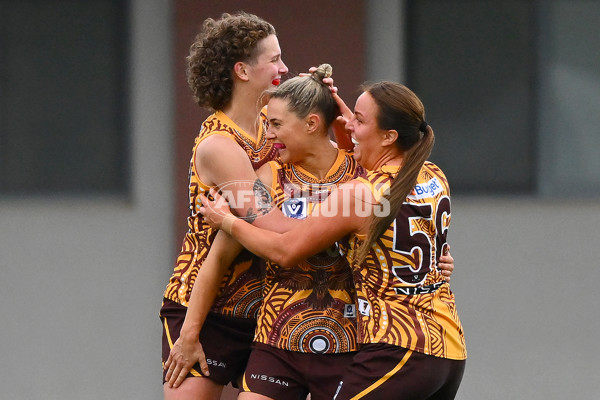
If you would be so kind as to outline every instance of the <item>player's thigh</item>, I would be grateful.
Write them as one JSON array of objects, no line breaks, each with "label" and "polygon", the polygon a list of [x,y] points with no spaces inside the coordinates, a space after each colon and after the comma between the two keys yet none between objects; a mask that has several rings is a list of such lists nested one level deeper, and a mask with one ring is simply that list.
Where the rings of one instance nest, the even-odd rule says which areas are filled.
[{"label": "player's thigh", "polygon": [[466,365],[466,360],[447,360],[450,368],[447,368],[447,375],[446,380],[444,384],[434,395],[430,396],[430,400],[441,400],[454,399],[457,393],[461,383]]},{"label": "player's thigh", "polygon": [[338,392],[334,398],[338,400],[358,399],[367,400],[391,399],[406,400],[437,399],[453,399],[460,383],[465,364],[465,360],[451,360],[432,356],[395,346],[383,344],[370,344],[363,347],[355,357],[338,388]]},{"label": "player's thigh", "polygon": [[284,350],[268,345],[256,343],[253,348],[246,369],[240,392],[251,393],[263,397],[252,397],[258,399],[267,399],[271,398],[281,400],[295,400],[306,397],[309,391],[305,377],[301,370],[304,364],[301,359],[306,354]]},{"label": "player's thigh", "polygon": [[308,361],[302,365],[303,369],[303,374],[306,378],[312,400],[330,400],[332,399],[341,380],[348,366],[352,363],[356,352],[346,352],[348,353],[326,354],[303,354]]},{"label": "player's thigh", "polygon": [[178,388],[169,387],[168,382],[163,385],[164,400],[195,400],[199,399],[214,400],[219,400],[224,386],[204,377],[187,377]]},{"label": "player's thigh", "polygon": [[273,398],[265,396],[260,394],[249,392],[240,392],[237,398],[237,400],[274,400]]},{"label": "player's thigh", "polygon": [[[235,385],[237,378],[243,374],[251,349],[251,345],[253,340],[256,321],[252,319],[228,317],[217,314],[209,313],[201,330],[199,340],[203,347],[210,374],[208,378],[223,386],[231,382]],[[163,366],[167,360],[174,342],[177,340],[188,308],[165,298],[161,310],[161,317],[163,324],[162,356]],[[196,361],[187,378],[203,376],[200,366]],[[163,383],[167,372],[163,369]]]}]

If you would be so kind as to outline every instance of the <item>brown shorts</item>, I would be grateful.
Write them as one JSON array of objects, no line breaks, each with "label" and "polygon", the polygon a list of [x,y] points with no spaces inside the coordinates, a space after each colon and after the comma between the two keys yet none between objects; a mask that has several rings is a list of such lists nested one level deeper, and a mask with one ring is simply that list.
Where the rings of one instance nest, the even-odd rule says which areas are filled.
[{"label": "brown shorts", "polygon": [[[199,338],[204,350],[210,373],[208,378],[222,385],[226,385],[231,382],[236,388],[238,379],[243,374],[250,354],[256,323],[254,319],[227,317],[219,314],[209,313],[200,333]],[[160,317],[163,323],[162,358],[163,366],[167,360],[173,344],[179,336],[188,308],[168,299],[164,299],[160,312]],[[196,363],[188,374],[187,377],[202,376],[199,363]],[[165,379],[166,372],[163,367],[163,383]]]},{"label": "brown shorts", "polygon": [[311,393],[311,400],[331,399],[344,372],[355,353],[324,354],[304,353],[285,350],[260,343],[255,343],[245,372],[241,391],[256,393],[279,400],[294,400],[306,398],[307,394]]},{"label": "brown shorts", "polygon": [[462,379],[466,360],[454,360],[427,355],[400,347],[386,344],[365,344],[356,355],[352,363],[345,372],[344,376],[338,387],[334,400],[359,399],[386,399],[407,400],[430,399],[454,399]]}]

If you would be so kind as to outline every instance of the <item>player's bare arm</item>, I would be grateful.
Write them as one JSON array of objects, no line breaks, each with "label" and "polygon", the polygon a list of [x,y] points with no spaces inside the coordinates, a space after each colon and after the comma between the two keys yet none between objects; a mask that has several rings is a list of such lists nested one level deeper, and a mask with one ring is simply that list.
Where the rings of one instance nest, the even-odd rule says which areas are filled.
[{"label": "player's bare arm", "polygon": [[[211,225],[218,228],[223,227],[228,231],[246,248],[260,257],[267,258],[283,266],[292,266],[311,255],[325,249],[341,238],[351,233],[366,234],[369,228],[372,214],[379,205],[368,188],[360,182],[354,181],[342,185],[332,192],[326,201],[310,216],[306,219],[298,222],[292,229],[283,233],[272,232],[238,221],[230,212],[225,201],[216,193],[214,201],[209,201],[207,197],[202,197],[203,206],[200,210]],[[448,254],[440,259],[439,267],[448,280],[454,268],[452,255]]]},{"label": "player's bare arm", "polygon": [[[343,237],[352,232],[365,230],[369,223],[368,216],[359,216],[349,210],[354,209],[356,197],[353,184],[348,183],[341,186],[331,194],[318,210],[306,219],[301,221],[292,229],[284,233],[273,232],[255,227],[238,219],[232,221],[233,216],[229,211],[221,196],[215,193],[215,200],[211,202],[207,197],[201,197],[204,205],[200,210],[210,224],[231,231],[232,236],[236,238],[246,248],[259,256],[272,260],[281,266],[292,266],[312,255],[327,248]],[[234,221],[233,226],[226,226]]]},{"label": "player's bare arm", "polygon": [[198,272],[191,294],[185,319],[181,329],[180,336],[174,344],[165,365],[167,372],[165,378],[170,387],[178,387],[184,380],[195,363],[199,362],[203,374],[209,376],[209,371],[202,345],[198,340],[201,329],[217,294],[219,284],[228,268],[242,249],[239,243],[223,231],[219,231],[204,262]]},{"label": "player's bare arm", "polygon": [[218,135],[212,135],[199,144],[196,153],[196,161],[199,170],[198,175],[202,181],[218,187],[226,193],[227,199],[232,206],[232,210],[238,215],[266,229],[281,231],[289,229],[293,226],[294,221],[285,217],[281,211],[271,203],[268,189],[259,181],[245,152],[239,145],[229,138]]}]

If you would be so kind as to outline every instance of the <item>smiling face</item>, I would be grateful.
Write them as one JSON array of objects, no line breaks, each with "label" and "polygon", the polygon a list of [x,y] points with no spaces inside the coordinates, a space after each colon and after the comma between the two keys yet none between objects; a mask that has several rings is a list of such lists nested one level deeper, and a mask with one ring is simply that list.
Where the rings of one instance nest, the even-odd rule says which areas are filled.
[{"label": "smiling face", "polygon": [[280,80],[283,75],[287,74],[288,70],[287,66],[282,62],[281,52],[277,37],[274,35],[270,35],[258,42],[257,55],[253,61],[247,64],[248,72],[251,81],[256,87],[257,91],[261,92],[279,84]]},{"label": "smiling face", "polygon": [[269,126],[266,137],[274,141],[274,146],[278,151],[282,162],[287,163],[297,162],[304,159],[307,153],[309,141],[307,134],[308,125],[306,119],[301,119],[293,112],[289,111],[288,106],[288,100],[280,98],[271,98],[268,103],[268,112]]},{"label": "smiling face", "polygon": [[367,91],[358,97],[352,118],[346,123],[346,129],[350,131],[354,145],[354,158],[364,167],[368,169],[374,169],[375,163],[379,158],[381,153],[381,144],[385,130],[379,128],[376,119],[379,109],[372,97]]}]

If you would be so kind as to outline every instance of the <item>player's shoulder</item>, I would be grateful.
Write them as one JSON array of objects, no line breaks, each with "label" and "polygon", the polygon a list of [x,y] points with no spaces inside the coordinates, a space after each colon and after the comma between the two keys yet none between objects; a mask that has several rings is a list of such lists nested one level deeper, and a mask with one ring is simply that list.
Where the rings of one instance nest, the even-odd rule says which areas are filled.
[{"label": "player's shoulder", "polygon": [[356,202],[356,201],[373,203],[374,197],[375,199],[371,186],[367,180],[361,177],[358,177],[339,185],[337,189],[332,194],[336,193],[336,196],[340,197],[349,204]]},{"label": "player's shoulder", "polygon": [[430,173],[437,174],[435,175],[445,176],[444,172],[443,171],[439,166],[434,163],[430,161],[425,161],[422,168],[422,171],[427,171]]},{"label": "player's shoulder", "polygon": [[227,153],[233,151],[238,153],[241,149],[238,143],[228,133],[219,131],[220,132],[214,132],[201,138],[196,145],[197,152],[204,153],[207,155],[211,154],[217,156],[225,157]]},{"label": "player's shoulder", "polygon": [[209,139],[211,140],[215,140],[215,138],[228,139],[234,140],[232,127],[234,124],[223,112],[217,111],[206,118],[203,123],[197,138],[196,139],[197,142],[203,142]]},{"label": "player's shoulder", "polygon": [[423,166],[419,175],[419,181],[423,180],[424,181],[428,181],[432,179],[438,179],[442,185],[448,188],[448,180],[445,174],[441,168],[437,165],[430,161],[426,161]]},{"label": "player's shoulder", "polygon": [[412,192],[409,196],[409,198],[414,200],[430,198],[436,198],[443,195],[449,195],[449,188],[448,181],[443,171],[435,164],[429,161],[426,161],[423,166],[418,176],[416,184]]},{"label": "player's shoulder", "polygon": [[225,168],[226,169],[234,169],[245,167],[245,163],[251,167],[246,153],[235,140],[223,135],[211,135],[200,142],[196,144],[195,153],[195,161],[197,166],[201,169],[212,170]]}]

